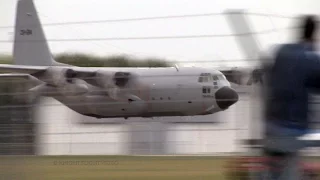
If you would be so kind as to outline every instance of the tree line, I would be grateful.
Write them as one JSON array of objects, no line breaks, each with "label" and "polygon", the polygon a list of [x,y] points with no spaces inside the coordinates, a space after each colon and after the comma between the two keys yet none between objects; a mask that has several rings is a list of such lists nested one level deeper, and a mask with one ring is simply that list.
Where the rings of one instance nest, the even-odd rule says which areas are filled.
[{"label": "tree line", "polygon": [[[97,56],[88,54],[74,53],[64,53],[60,54],[54,55],[54,59],[59,62],[68,64],[81,67],[169,67],[173,66],[171,63],[163,59],[153,58],[140,59],[123,55],[111,56]],[[13,60],[12,56],[6,55],[0,55],[0,64],[12,64]]]}]

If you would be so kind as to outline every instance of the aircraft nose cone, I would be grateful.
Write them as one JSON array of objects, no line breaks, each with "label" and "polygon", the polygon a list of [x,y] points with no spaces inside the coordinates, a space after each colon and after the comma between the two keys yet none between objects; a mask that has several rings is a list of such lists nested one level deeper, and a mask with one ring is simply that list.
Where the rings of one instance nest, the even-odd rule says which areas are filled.
[{"label": "aircraft nose cone", "polygon": [[220,88],[215,94],[216,101],[219,108],[223,109],[223,110],[228,108],[232,105],[236,103],[239,99],[238,93],[234,90],[232,88],[228,87],[225,86],[225,87]]}]

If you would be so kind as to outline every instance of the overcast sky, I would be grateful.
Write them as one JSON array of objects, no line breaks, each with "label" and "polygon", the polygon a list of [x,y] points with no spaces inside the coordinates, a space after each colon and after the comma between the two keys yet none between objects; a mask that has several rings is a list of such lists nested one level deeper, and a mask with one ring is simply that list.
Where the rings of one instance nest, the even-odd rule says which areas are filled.
[{"label": "overcast sky", "polygon": [[[50,23],[76,21],[90,21],[116,19],[193,14],[214,13],[220,13],[227,9],[245,9],[249,12],[275,14],[275,15],[294,16],[301,14],[311,13],[318,14],[320,7],[320,0],[213,0],[99,0],[35,0],[36,7],[39,13],[42,24]],[[185,61],[225,61],[233,64],[235,60],[244,58],[233,37],[196,38],[195,39],[137,40],[107,41],[61,42],[50,42],[50,47],[53,53],[68,52],[85,52],[100,55],[109,55],[126,54],[141,57],[152,57],[165,58],[170,60]],[[48,26],[44,28],[48,39],[54,39],[101,38],[128,37],[169,36],[197,35],[214,34],[229,34],[233,33],[229,27],[225,18],[222,14],[213,16],[184,18],[136,21],[93,24],[58,26]],[[280,28],[289,27],[294,25],[294,20],[289,18],[250,16],[250,19],[255,31],[261,31],[274,28]],[[0,26],[12,26],[14,23],[16,0],[1,0],[0,7]],[[289,41],[292,30],[281,30],[274,33],[262,34],[257,37],[262,48],[265,48],[274,43]],[[11,28],[0,28],[0,40],[11,40],[10,34],[14,30]],[[12,48],[12,43],[0,43],[0,53],[4,53],[11,54]]]}]

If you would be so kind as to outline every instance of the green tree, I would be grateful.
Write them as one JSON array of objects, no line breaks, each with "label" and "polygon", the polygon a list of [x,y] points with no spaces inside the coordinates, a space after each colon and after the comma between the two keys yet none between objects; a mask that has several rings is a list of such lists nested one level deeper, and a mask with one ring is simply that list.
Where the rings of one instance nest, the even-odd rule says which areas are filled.
[{"label": "green tree", "polygon": [[[169,62],[162,59],[155,58],[139,59],[123,55],[113,56],[96,56],[87,54],[75,53],[61,53],[63,54],[58,54],[54,56],[55,60],[59,62],[77,66],[84,67],[169,67],[173,65]],[[0,55],[0,64],[12,64],[12,56],[6,55]]]}]

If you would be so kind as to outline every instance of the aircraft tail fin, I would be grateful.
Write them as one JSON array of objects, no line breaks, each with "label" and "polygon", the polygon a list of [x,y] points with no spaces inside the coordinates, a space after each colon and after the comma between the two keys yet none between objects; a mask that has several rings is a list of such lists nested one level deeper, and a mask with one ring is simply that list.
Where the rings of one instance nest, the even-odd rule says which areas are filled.
[{"label": "aircraft tail fin", "polygon": [[49,48],[41,23],[34,4],[33,0],[18,0],[16,11],[16,16],[14,38],[14,46],[13,48],[14,64],[21,65],[46,66],[59,65],[59,63],[54,60]]},{"label": "aircraft tail fin", "polygon": [[236,34],[243,34],[247,33],[249,35],[243,36],[236,36],[236,39],[239,45],[239,49],[240,47],[242,51],[243,50],[244,54],[247,59],[255,59],[259,57],[259,52],[260,54],[261,49],[254,33],[250,34],[252,31],[252,27],[247,18],[244,10],[227,10],[226,12],[225,10],[227,21],[234,32]]},{"label": "aircraft tail fin", "polygon": [[244,36],[236,36],[236,40],[238,44],[240,49],[243,51],[245,58],[249,60],[253,60],[257,59],[259,61],[253,61],[248,64],[254,67],[258,67],[258,69],[254,69],[249,75],[248,80],[247,77],[248,72],[234,70],[238,73],[235,76],[236,77],[240,76],[238,74],[243,74],[245,75],[241,81],[247,81],[246,85],[251,85],[254,83],[258,83],[258,82],[262,83],[262,71],[260,68],[261,66],[265,61],[261,59],[262,48],[259,44],[257,37],[255,33],[251,33],[253,32],[252,24],[251,26],[249,19],[247,18],[245,10],[239,10],[235,9],[233,10],[229,10],[225,11],[227,20],[231,28],[235,34],[247,34]]}]

